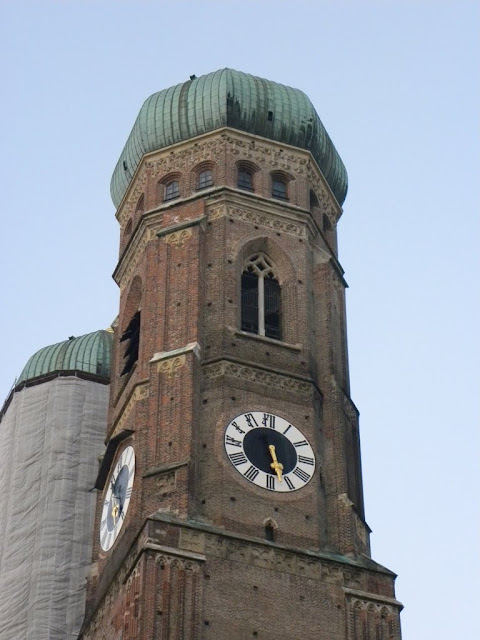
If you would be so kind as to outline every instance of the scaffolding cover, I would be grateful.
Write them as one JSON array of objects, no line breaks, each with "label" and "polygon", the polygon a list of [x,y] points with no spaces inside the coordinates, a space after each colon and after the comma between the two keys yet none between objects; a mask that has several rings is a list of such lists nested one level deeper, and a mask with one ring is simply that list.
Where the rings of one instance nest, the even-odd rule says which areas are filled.
[{"label": "scaffolding cover", "polygon": [[77,637],[84,615],[86,575],[91,559],[96,494],[92,489],[98,469],[98,456],[103,453],[109,386],[71,376],[59,378],[17,391],[0,424],[0,639],[5,640],[63,640]]}]

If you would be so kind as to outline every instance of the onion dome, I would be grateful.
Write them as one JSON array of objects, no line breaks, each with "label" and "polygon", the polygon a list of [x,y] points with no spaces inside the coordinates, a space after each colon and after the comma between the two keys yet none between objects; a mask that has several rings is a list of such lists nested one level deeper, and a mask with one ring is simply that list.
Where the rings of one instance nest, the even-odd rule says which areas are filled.
[{"label": "onion dome", "polygon": [[110,365],[113,337],[113,332],[106,330],[101,330],[78,337],[71,337],[67,340],[41,349],[31,356],[16,383],[18,385],[27,381],[57,372],[64,374],[82,372],[103,378],[108,380],[110,376]]},{"label": "onion dome", "polygon": [[307,150],[311,152],[338,202],[342,205],[347,191],[347,175],[345,167],[310,100],[302,91],[231,69],[222,69],[197,78],[193,75],[190,80],[154,94],[148,98],[142,106],[114,171],[111,182],[111,193],[114,204],[118,207],[144,154],[152,152],[223,127],[229,127]]}]

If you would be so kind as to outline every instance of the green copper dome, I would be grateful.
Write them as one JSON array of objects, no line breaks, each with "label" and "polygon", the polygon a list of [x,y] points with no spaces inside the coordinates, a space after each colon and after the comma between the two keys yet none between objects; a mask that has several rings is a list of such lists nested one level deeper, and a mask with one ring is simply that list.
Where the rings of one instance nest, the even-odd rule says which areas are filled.
[{"label": "green copper dome", "polygon": [[17,381],[17,385],[23,382],[58,371],[85,372],[109,379],[110,373],[110,360],[112,347],[113,333],[109,331],[100,330],[77,338],[73,337],[65,341],[41,349],[30,358]]},{"label": "green copper dome", "polygon": [[338,202],[342,205],[347,191],[347,176],[345,167],[308,97],[301,91],[267,80],[229,69],[223,69],[191,80],[154,94],[147,99],[141,109],[114,171],[111,183],[111,193],[114,204],[118,207],[144,154],[151,152],[225,126],[305,149],[312,153]]}]

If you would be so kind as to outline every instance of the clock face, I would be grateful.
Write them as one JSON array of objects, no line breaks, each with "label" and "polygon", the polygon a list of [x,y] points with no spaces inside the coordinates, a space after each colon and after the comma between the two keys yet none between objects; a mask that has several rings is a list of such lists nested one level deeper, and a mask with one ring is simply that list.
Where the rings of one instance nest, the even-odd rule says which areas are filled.
[{"label": "clock face", "polygon": [[108,480],[108,486],[105,493],[100,530],[100,540],[101,546],[104,551],[108,551],[112,546],[116,539],[120,531],[124,521],[131,497],[135,472],[135,454],[132,446],[128,446],[122,452],[117,460]]},{"label": "clock face", "polygon": [[229,423],[225,431],[225,449],[229,459],[243,477],[260,487],[271,491],[284,492],[291,492],[302,488],[311,480],[315,469],[315,457],[312,447],[301,431],[283,418],[276,415],[257,411],[240,414]]}]

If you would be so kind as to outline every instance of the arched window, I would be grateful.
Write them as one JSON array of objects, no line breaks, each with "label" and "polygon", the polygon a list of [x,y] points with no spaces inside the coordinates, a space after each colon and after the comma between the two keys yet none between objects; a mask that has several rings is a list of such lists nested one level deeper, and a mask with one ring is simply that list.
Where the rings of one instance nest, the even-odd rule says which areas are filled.
[{"label": "arched window", "polygon": [[126,237],[131,235],[133,223],[132,224],[132,219],[130,218],[125,228],[124,234],[125,236]]},{"label": "arched window", "polygon": [[287,200],[288,199],[287,188],[287,180],[282,176],[275,173],[272,177],[272,197],[280,199]]},{"label": "arched window", "polygon": [[241,279],[241,330],[276,339],[281,339],[281,291],[273,263],[264,253],[257,253],[249,258],[245,264]]},{"label": "arched window", "polygon": [[213,175],[212,170],[207,169],[200,172],[197,177],[197,189],[203,189],[208,187],[213,186]]},{"label": "arched window", "polygon": [[145,199],[144,194],[142,194],[139,199],[137,203],[135,211],[136,213],[141,212],[143,213],[145,209]]},{"label": "arched window", "polygon": [[178,180],[172,180],[165,185],[164,194],[164,201],[171,200],[180,197],[180,188]]},{"label": "arched window", "polygon": [[253,174],[251,170],[243,166],[238,167],[237,182],[237,187],[241,189],[253,191]]},{"label": "arched window", "polygon": [[319,207],[319,202],[317,197],[314,191],[312,190],[310,190],[310,209],[312,209],[318,207]]}]

